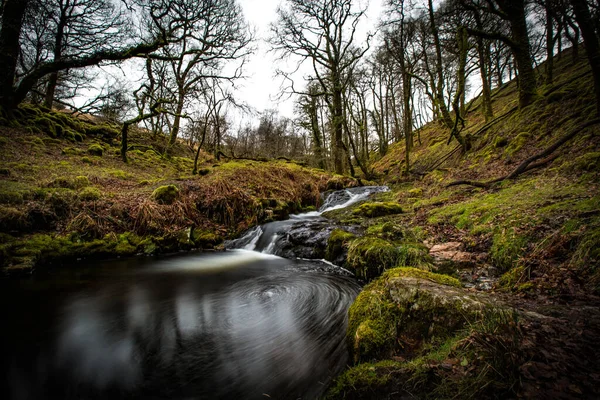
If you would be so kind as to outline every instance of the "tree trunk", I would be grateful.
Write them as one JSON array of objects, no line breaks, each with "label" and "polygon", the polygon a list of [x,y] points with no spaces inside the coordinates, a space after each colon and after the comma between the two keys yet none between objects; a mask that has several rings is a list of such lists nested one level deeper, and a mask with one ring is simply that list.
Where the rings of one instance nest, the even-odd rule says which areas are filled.
[{"label": "tree trunk", "polygon": [[[54,60],[59,61],[62,56],[62,51],[64,36],[65,22],[65,18],[64,14],[61,9],[60,21],[57,27],[57,32],[55,37],[54,50]],[[53,105],[59,75],[58,71],[50,74],[46,91],[45,97],[44,106],[51,109]]]},{"label": "tree trunk", "polygon": [[536,79],[531,59],[529,39],[526,17],[524,0],[504,0],[497,2],[499,6],[506,15],[511,27],[511,37],[512,35],[511,48],[518,72],[519,94],[519,107],[522,108],[530,104],[534,100],[536,93]]},{"label": "tree trunk", "polygon": [[332,147],[334,163],[334,169],[337,174],[344,174],[344,165],[343,154],[344,150],[343,137],[343,106],[342,93],[340,89],[340,85],[334,81],[334,87],[332,95],[333,99],[332,111],[333,127],[333,145]]},{"label": "tree trunk", "polygon": [[477,39],[477,48],[479,59],[479,66],[482,84],[482,104],[484,117],[486,122],[487,122],[493,118],[493,112],[491,98],[491,89],[489,83],[489,79],[487,73],[486,59],[483,38],[479,37]]},{"label": "tree trunk", "polygon": [[553,81],[553,64],[554,42],[553,20],[551,11],[551,7],[550,0],[545,0],[546,24],[546,50],[547,54],[546,65],[546,84],[551,85]]},{"label": "tree trunk", "polygon": [[19,40],[24,16],[27,6],[27,0],[5,0],[2,17],[2,27],[0,31],[0,108],[5,112],[10,113],[16,106],[15,94],[13,86],[19,52],[20,51]]},{"label": "tree trunk", "polygon": [[595,32],[592,18],[587,4],[585,0],[571,0],[575,14],[576,19],[581,31],[586,49],[587,58],[590,65],[593,77],[596,100],[597,115],[600,116],[600,44]]},{"label": "tree trunk", "polygon": [[319,124],[317,112],[317,100],[315,96],[311,96],[310,101],[310,106],[309,110],[310,116],[311,131],[313,138],[313,145],[315,157],[317,161],[318,168],[325,169],[325,164],[323,156],[323,147],[319,128]]},{"label": "tree trunk", "polygon": [[180,90],[180,93],[177,104],[174,120],[170,135],[169,142],[170,145],[174,145],[178,136],[180,129],[181,118],[181,114],[183,109],[185,97]]},{"label": "tree trunk", "polygon": [[445,102],[443,90],[444,83],[443,76],[442,54],[438,28],[436,27],[433,5],[433,0],[428,0],[429,8],[429,14],[431,27],[431,31],[433,36],[436,54],[436,66],[435,64],[437,79],[436,92],[436,102],[444,124],[451,130],[453,126],[453,122]]}]

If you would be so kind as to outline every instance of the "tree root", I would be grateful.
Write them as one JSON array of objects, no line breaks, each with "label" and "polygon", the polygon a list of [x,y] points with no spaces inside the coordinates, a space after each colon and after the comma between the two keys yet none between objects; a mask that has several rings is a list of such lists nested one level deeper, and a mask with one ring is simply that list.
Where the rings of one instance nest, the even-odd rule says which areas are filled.
[{"label": "tree root", "polygon": [[552,155],[553,152],[570,140],[583,130],[589,127],[600,123],[600,119],[597,118],[584,123],[578,126],[541,152],[534,155],[526,159],[509,174],[505,176],[484,182],[465,180],[460,180],[449,183],[446,187],[462,185],[467,185],[484,188],[489,188],[495,183],[509,179],[514,179],[523,173],[543,166],[555,160],[559,155]]}]

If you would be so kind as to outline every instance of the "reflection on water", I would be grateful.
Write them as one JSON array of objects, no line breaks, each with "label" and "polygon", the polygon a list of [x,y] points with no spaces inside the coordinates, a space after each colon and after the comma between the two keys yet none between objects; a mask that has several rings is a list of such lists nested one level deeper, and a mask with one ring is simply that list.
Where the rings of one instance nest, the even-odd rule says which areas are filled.
[{"label": "reflection on water", "polygon": [[326,263],[287,260],[252,252],[235,251],[208,256],[196,255],[153,261],[134,267],[125,262],[107,269],[97,268],[87,272],[42,278],[35,282],[1,281],[3,326],[1,335],[3,356],[2,370],[4,379],[1,398],[21,399],[66,398],[76,399],[117,398],[244,398],[314,398],[320,395],[332,376],[346,364],[346,353],[344,339],[347,309],[358,292],[357,283]]}]

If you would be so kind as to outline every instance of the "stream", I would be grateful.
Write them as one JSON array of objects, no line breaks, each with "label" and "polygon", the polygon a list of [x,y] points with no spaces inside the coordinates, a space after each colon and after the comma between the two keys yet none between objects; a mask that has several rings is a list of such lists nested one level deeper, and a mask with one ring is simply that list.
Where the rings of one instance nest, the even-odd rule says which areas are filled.
[{"label": "stream", "polygon": [[292,216],[288,220],[268,223],[252,229],[238,239],[226,243],[227,252],[192,253],[161,257],[79,263],[69,268],[59,268],[27,278],[0,280],[0,307],[3,325],[0,329],[1,373],[0,399],[98,399],[109,398],[146,399],[313,399],[322,395],[331,381],[348,363],[345,336],[348,308],[361,288],[349,272],[321,259],[327,237],[333,228],[321,214],[326,211],[347,206],[387,187],[363,187],[334,192],[328,196],[319,211]]}]

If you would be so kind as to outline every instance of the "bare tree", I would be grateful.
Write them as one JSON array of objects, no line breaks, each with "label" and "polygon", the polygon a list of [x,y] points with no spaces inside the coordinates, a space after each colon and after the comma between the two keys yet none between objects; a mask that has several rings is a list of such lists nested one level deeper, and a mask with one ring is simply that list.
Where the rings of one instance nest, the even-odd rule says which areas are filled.
[{"label": "bare tree", "polygon": [[[34,24],[36,17],[46,27],[47,31],[37,37],[43,43],[35,44],[36,48],[47,47],[49,54],[48,60],[57,61],[88,56],[92,53],[108,49],[125,38],[124,26],[125,16],[117,4],[109,0],[30,0],[30,10],[35,6]],[[54,100],[59,79],[67,79],[74,74],[68,73],[60,77],[60,71],[55,71],[49,74],[46,88],[44,106],[51,108]],[[87,76],[83,75],[79,80],[85,80]],[[30,67],[35,69],[37,62]],[[26,47],[22,52],[27,52]]]},{"label": "bare tree", "polygon": [[155,51],[169,42],[170,33],[176,24],[164,25],[164,21],[171,11],[169,4],[164,0],[149,5],[144,0],[140,9],[144,11],[148,21],[145,37],[134,37],[122,43],[112,42],[105,47],[99,49],[95,48],[86,53],[44,61],[36,65],[17,79],[16,69],[20,48],[20,40],[24,17],[29,1],[17,0],[6,0],[4,5],[2,30],[0,32],[0,49],[2,54],[0,62],[0,72],[2,76],[0,83],[0,105],[4,110],[9,112],[25,99],[29,92],[42,78],[61,71],[84,68],[100,64],[107,61],[121,61],[135,57],[144,56]]},{"label": "bare tree", "polygon": [[[356,32],[358,24],[365,13],[364,9],[354,11],[351,0],[288,0],[277,10],[278,20],[271,28],[272,34],[270,38],[272,49],[280,53],[283,59],[291,55],[299,57],[301,63],[307,61],[311,63],[317,80],[330,109],[331,121],[334,170],[338,173],[344,173],[344,144],[343,140],[344,120],[343,93],[347,85],[347,71],[368,51],[370,35],[366,42],[366,46],[362,48],[356,46]],[[296,92],[293,87],[293,81],[291,81],[292,91]],[[289,74],[282,72],[289,80]]]},{"label": "bare tree", "polygon": [[[174,144],[179,134],[185,105],[190,96],[197,94],[203,80],[216,78],[224,80],[233,81],[241,76],[241,69],[247,55],[253,50],[248,47],[252,37],[242,15],[240,6],[233,0],[171,0],[172,18],[181,21],[176,28],[171,30],[171,43],[159,52],[150,56],[159,63],[166,63],[167,67],[162,69],[167,73],[166,79],[173,94],[174,106],[172,113],[173,119],[170,134],[170,143]],[[225,74],[222,69],[225,61],[239,60],[239,66],[233,72]]]}]

